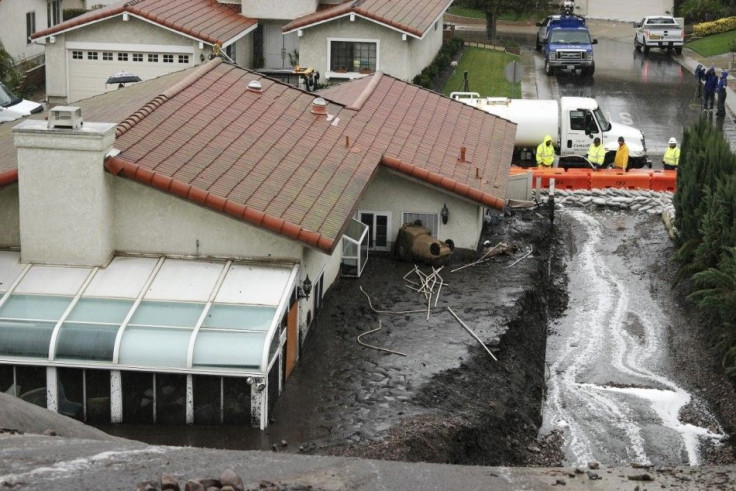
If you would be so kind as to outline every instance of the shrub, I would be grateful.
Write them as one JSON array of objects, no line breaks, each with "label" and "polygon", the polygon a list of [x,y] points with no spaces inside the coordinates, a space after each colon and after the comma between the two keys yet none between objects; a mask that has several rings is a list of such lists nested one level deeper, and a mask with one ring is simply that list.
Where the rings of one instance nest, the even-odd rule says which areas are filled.
[{"label": "shrub", "polygon": [[698,38],[714,34],[725,32],[736,29],[736,16],[723,18],[710,22],[705,22],[693,25],[693,36]]},{"label": "shrub", "polygon": [[685,18],[685,22],[689,24],[705,21],[707,22],[728,15],[728,8],[723,5],[720,0],[687,0],[678,9],[679,15]]}]

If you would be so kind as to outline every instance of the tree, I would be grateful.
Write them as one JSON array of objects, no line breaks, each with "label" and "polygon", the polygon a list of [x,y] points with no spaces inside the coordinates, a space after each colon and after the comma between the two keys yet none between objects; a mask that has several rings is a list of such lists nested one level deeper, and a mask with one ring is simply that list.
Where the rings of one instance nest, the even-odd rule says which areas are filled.
[{"label": "tree", "polygon": [[518,14],[530,10],[535,6],[536,2],[531,0],[465,0],[462,4],[468,7],[477,9],[484,12],[486,20],[486,36],[488,40],[496,40],[496,24],[500,15],[506,13],[514,13]]},{"label": "tree", "polygon": [[14,75],[16,70],[14,64],[13,58],[5,49],[1,40],[0,43],[0,82],[7,81]]}]

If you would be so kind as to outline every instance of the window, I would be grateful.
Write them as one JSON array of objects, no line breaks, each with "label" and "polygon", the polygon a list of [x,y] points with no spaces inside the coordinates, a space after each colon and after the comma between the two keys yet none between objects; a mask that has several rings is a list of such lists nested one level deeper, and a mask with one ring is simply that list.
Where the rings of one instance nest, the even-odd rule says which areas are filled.
[{"label": "window", "polygon": [[225,54],[235,63],[237,62],[236,57],[237,56],[236,49],[236,44],[234,43],[229,45],[225,48]]},{"label": "window", "polygon": [[36,23],[35,12],[27,12],[26,15],[26,44],[31,44],[30,36],[36,31]]},{"label": "window", "polygon": [[421,225],[429,229],[432,236],[436,238],[438,236],[439,224],[439,214],[431,213],[410,213],[404,212],[403,217],[402,224],[413,223],[417,221],[421,222]]},{"label": "window", "polygon": [[82,51],[78,51],[74,50],[76,51],[72,51],[72,58],[75,59],[83,59],[83,53]]},{"label": "window", "polygon": [[580,110],[571,110],[570,113],[570,130],[585,131],[585,112]]},{"label": "window", "polygon": [[143,62],[143,54],[139,53],[134,53],[132,56],[133,62]]},{"label": "window", "polygon": [[330,48],[330,71],[364,72],[374,72],[377,68],[377,43],[369,42],[332,41]]},{"label": "window", "polygon": [[173,63],[174,59],[174,56],[171,54],[164,54],[163,57],[163,62],[166,63]]},{"label": "window", "polygon": [[117,60],[120,61],[128,61],[128,53],[118,53],[117,56]]},{"label": "window", "polygon": [[61,21],[61,0],[48,0],[47,5],[47,13],[48,27],[51,27],[60,23]]},{"label": "window", "polygon": [[109,52],[103,52],[103,60],[106,61],[112,61],[113,59],[113,53]]},{"label": "window", "polygon": [[157,63],[158,61],[158,54],[148,54],[148,62],[151,63]]},{"label": "window", "polygon": [[98,53],[93,51],[91,51],[87,53],[87,59],[90,60],[97,60],[98,58]]},{"label": "window", "polygon": [[189,55],[178,55],[178,62],[184,64],[189,63]]}]

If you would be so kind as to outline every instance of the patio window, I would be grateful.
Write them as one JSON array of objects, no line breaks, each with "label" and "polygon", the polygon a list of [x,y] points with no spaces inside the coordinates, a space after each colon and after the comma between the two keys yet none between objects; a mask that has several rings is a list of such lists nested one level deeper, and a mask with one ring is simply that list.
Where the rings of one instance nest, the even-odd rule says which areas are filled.
[{"label": "patio window", "polygon": [[353,219],[348,226],[342,241],[342,255],[341,272],[342,276],[351,277],[360,277],[364,268],[368,258],[369,240],[369,229],[367,225]]},{"label": "patio window", "polygon": [[377,43],[371,42],[333,41],[330,44],[330,70],[337,72],[364,72],[371,73],[376,71],[377,67]]},{"label": "patio window", "polygon": [[413,223],[419,221],[423,227],[425,227],[430,230],[431,235],[436,238],[438,237],[439,227],[439,214],[431,213],[416,213],[406,212],[402,214],[402,224]]}]

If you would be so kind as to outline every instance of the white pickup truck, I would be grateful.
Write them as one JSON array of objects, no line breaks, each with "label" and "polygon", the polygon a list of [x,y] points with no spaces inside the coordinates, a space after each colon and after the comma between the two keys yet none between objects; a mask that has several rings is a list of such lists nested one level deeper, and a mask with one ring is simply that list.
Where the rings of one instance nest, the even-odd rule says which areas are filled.
[{"label": "white pickup truck", "polygon": [[674,17],[665,15],[644,17],[640,22],[635,22],[633,25],[635,29],[634,46],[637,51],[643,50],[647,54],[653,46],[662,49],[674,49],[677,54],[681,54],[685,39],[683,30]]}]

